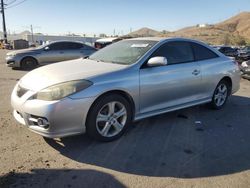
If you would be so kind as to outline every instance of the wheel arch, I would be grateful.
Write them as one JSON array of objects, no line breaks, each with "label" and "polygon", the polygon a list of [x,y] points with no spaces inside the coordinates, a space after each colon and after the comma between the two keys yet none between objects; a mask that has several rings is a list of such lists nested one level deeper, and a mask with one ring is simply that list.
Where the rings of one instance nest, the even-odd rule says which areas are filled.
[{"label": "wheel arch", "polygon": [[27,55],[29,56],[25,56],[21,58],[20,62],[20,66],[22,66],[23,60],[27,58],[31,58],[35,60],[36,64],[39,65],[39,63],[37,59],[38,58],[33,57],[35,56]]},{"label": "wheel arch", "polygon": [[232,80],[229,76],[225,76],[218,82],[225,81],[229,84],[229,88],[230,90],[229,95],[231,95],[232,91]]},{"label": "wheel arch", "polygon": [[113,94],[117,94],[122,96],[123,97],[130,103],[132,112],[132,120],[134,119],[135,113],[135,105],[134,101],[132,97],[128,92],[122,90],[116,89],[118,90],[113,90],[107,91],[98,96],[95,100],[91,105],[87,113],[87,115],[86,122],[88,118],[88,117],[93,106],[99,99],[105,96]]}]

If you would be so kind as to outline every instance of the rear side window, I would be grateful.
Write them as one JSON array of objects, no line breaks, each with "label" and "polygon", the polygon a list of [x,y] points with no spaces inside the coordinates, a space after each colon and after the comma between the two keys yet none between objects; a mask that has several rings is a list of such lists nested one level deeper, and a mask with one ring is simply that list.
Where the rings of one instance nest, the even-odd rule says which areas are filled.
[{"label": "rear side window", "polygon": [[64,50],[65,49],[64,46],[64,42],[57,42],[50,44],[49,47],[51,50]]},{"label": "rear side window", "polygon": [[83,44],[83,49],[86,50],[96,50],[96,49],[90,46]]},{"label": "rear side window", "polygon": [[193,48],[194,52],[195,60],[199,61],[204,60],[215,58],[219,57],[218,56],[218,55],[209,49],[201,45],[196,43],[192,43]]},{"label": "rear side window", "polygon": [[70,42],[66,43],[66,49],[71,50],[79,49],[83,47],[83,44],[79,43]]},{"label": "rear side window", "polygon": [[168,62],[168,64],[175,64],[189,62],[194,61],[193,51],[192,50],[191,45],[187,42],[178,41],[176,42],[169,42],[165,44],[164,44],[159,48],[156,51],[151,57],[162,56],[167,58]]}]

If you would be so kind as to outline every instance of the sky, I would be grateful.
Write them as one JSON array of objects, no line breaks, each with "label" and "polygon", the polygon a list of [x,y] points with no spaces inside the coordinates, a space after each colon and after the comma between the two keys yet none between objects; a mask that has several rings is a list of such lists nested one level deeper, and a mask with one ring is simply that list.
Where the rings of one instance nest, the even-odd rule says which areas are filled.
[{"label": "sky", "polygon": [[[117,34],[125,34],[143,27],[148,27],[160,31],[164,30],[171,31],[177,30],[189,26],[206,23],[211,24],[220,22],[243,11],[250,11],[250,0],[25,0],[24,2],[11,8],[7,8],[5,12],[7,30],[12,33],[17,33],[25,30],[29,30],[31,24],[33,25],[34,33],[55,34],[67,34],[71,33],[91,35],[103,33],[110,35]],[[6,4],[10,3],[14,0],[4,0]],[[24,0],[17,0],[13,4]]]}]

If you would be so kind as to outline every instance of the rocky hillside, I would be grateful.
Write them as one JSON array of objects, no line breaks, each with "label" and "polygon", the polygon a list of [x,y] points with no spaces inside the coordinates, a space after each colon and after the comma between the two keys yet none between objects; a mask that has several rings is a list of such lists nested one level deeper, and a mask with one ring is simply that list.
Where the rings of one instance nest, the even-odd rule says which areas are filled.
[{"label": "rocky hillside", "polygon": [[128,35],[132,37],[151,37],[160,35],[161,33],[155,30],[145,27],[143,28],[142,28],[136,31],[129,33]]},{"label": "rocky hillside", "polygon": [[[185,37],[192,38],[205,41],[206,42],[213,44],[228,44],[243,45],[246,43],[250,43],[250,12],[243,12],[239,14],[218,24],[201,26],[202,25],[193,26],[184,28],[174,32],[158,32],[154,30],[151,31],[155,31],[153,32],[149,32],[152,29],[146,28],[144,28],[129,34],[127,35],[135,37],[134,36],[140,37],[141,35],[139,34],[143,33],[142,37],[143,36],[153,36],[172,37]],[[147,31],[149,34],[151,35],[147,35]]]}]

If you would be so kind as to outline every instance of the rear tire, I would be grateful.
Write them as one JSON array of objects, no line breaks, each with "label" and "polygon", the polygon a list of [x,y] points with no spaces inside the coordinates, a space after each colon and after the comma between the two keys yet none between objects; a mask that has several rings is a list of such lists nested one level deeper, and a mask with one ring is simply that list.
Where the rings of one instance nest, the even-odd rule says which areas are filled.
[{"label": "rear tire", "polygon": [[226,103],[229,95],[230,95],[230,87],[229,83],[225,80],[221,80],[216,87],[216,88],[213,95],[212,100],[210,104],[211,108],[214,109],[218,110],[222,108]]},{"label": "rear tire", "polygon": [[21,62],[21,68],[24,70],[31,70],[37,67],[37,63],[36,59],[35,59],[31,57],[28,57],[24,58]]},{"label": "rear tire", "polygon": [[107,142],[112,141],[121,137],[131,123],[132,116],[132,112],[130,104],[125,98],[117,94],[111,94],[102,97],[95,102],[91,108],[88,115],[86,125],[86,131],[89,136],[99,141]]}]

